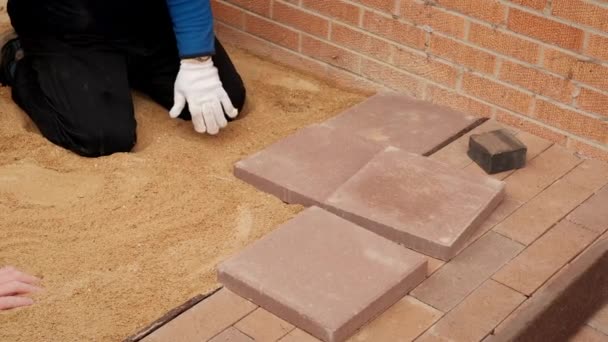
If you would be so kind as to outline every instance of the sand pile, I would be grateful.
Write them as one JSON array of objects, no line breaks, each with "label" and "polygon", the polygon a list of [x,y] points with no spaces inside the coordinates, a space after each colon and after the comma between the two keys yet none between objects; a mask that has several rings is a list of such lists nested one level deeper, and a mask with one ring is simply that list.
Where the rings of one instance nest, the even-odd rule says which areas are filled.
[{"label": "sand pile", "polygon": [[32,341],[121,340],[194,295],[216,288],[214,265],[297,213],[301,208],[286,205],[232,177],[232,165],[241,158],[254,152],[308,124],[321,121],[362,100],[362,95],[344,91],[230,48],[236,64],[246,80],[249,94],[248,114],[241,120],[233,123],[218,137],[203,136],[194,132],[189,122],[171,120],[163,109],[137,94],[135,100],[137,112],[139,142],[134,153],[95,159],[84,159],[48,143],[10,99],[8,88],[0,88],[0,265],[12,264],[43,278],[46,292],[37,296],[37,304],[29,308],[0,314],[0,341]]}]

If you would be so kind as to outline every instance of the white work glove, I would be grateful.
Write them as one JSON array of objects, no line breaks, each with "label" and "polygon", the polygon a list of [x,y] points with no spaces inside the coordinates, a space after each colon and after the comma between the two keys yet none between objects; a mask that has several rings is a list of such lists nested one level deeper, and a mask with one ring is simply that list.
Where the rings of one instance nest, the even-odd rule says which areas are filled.
[{"label": "white work glove", "polygon": [[227,126],[227,122],[224,113],[230,118],[234,118],[238,115],[238,111],[233,105],[222,85],[217,69],[214,65],[210,57],[207,61],[183,60],[174,87],[174,105],[170,111],[170,116],[175,119],[180,115],[187,101],[195,130],[200,133],[207,133],[213,135],[217,134],[220,129]]}]

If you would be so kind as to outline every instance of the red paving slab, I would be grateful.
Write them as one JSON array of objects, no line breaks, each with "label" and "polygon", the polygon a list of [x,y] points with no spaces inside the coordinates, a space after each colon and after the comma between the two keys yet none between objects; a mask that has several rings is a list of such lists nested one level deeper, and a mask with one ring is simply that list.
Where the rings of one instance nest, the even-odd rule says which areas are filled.
[{"label": "red paving slab", "polygon": [[440,106],[395,93],[381,93],[373,96],[362,103],[327,121],[327,125],[343,132],[356,135],[385,147],[394,146],[409,152],[423,155],[427,155],[445,145],[463,133],[478,125],[482,119],[478,117],[462,113]]},{"label": "red paving slab", "polygon": [[276,196],[285,202],[295,204],[301,204],[307,206],[318,205],[334,191],[369,161],[382,147],[365,141],[350,134],[339,133],[331,128],[319,125],[314,125],[300,130],[294,134],[247,158],[236,163],[234,171],[235,176],[253,185],[261,190]]},{"label": "red paving slab", "polygon": [[422,256],[376,235],[367,230],[316,207],[311,207],[260,240],[246,248],[238,255],[221,264],[218,271],[219,279],[225,286],[301,329],[325,341],[342,341],[347,338],[364,324],[396,302],[425,278],[427,270],[426,259]]},{"label": "red paving slab", "polygon": [[425,303],[444,312],[448,312],[452,309],[503,266],[520,252],[524,247],[518,243],[492,232],[490,232],[471,245],[456,257],[437,271],[419,286],[412,291],[411,295]]},{"label": "red paving slab", "polygon": [[238,296],[226,289],[222,289],[217,293],[191,308],[143,339],[142,342],[177,342],[206,341],[214,337],[239,320],[255,310],[256,306],[252,303]]},{"label": "red paving slab", "polygon": [[325,201],[327,208],[341,216],[404,246],[439,259],[448,260],[457,254],[471,234],[502,200],[504,184],[489,177],[472,176],[465,172],[453,169],[445,164],[391,147],[374,156],[375,157]]}]

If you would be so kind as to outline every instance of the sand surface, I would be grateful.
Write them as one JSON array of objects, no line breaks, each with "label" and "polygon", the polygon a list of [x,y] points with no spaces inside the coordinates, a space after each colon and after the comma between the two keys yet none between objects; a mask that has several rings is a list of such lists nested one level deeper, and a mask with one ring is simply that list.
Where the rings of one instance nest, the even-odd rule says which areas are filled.
[{"label": "sand surface", "polygon": [[296,214],[301,208],[284,204],[275,198],[260,192],[233,177],[232,166],[235,162],[306,125],[321,121],[362,100],[362,95],[340,90],[312,78],[269,63],[234,49],[230,49],[236,64],[246,80],[249,96],[247,115],[232,124],[217,137],[200,135],[193,131],[191,123],[170,119],[163,109],[141,96],[135,97],[139,140],[135,153],[115,155],[97,159],[82,158],[53,145],[44,139],[21,110],[11,101],[8,88],[0,88],[0,265],[15,265],[42,278],[46,291],[36,296],[37,303],[33,307],[0,313],[0,341],[111,341],[122,340],[196,294],[204,293],[216,287],[215,265]]}]

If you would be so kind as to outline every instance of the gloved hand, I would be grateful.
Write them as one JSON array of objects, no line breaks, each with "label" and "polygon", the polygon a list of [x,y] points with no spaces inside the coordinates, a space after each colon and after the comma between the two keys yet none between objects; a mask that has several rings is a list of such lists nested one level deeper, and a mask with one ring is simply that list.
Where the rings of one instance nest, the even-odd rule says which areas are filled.
[{"label": "gloved hand", "polygon": [[229,118],[234,118],[238,115],[238,111],[233,105],[222,85],[217,69],[210,58],[206,61],[183,60],[174,87],[174,105],[170,112],[171,118],[177,118],[185,107],[186,102],[188,103],[194,127],[197,132],[202,133],[206,132],[212,135],[217,134],[220,129],[227,126],[227,121],[224,112]]}]

